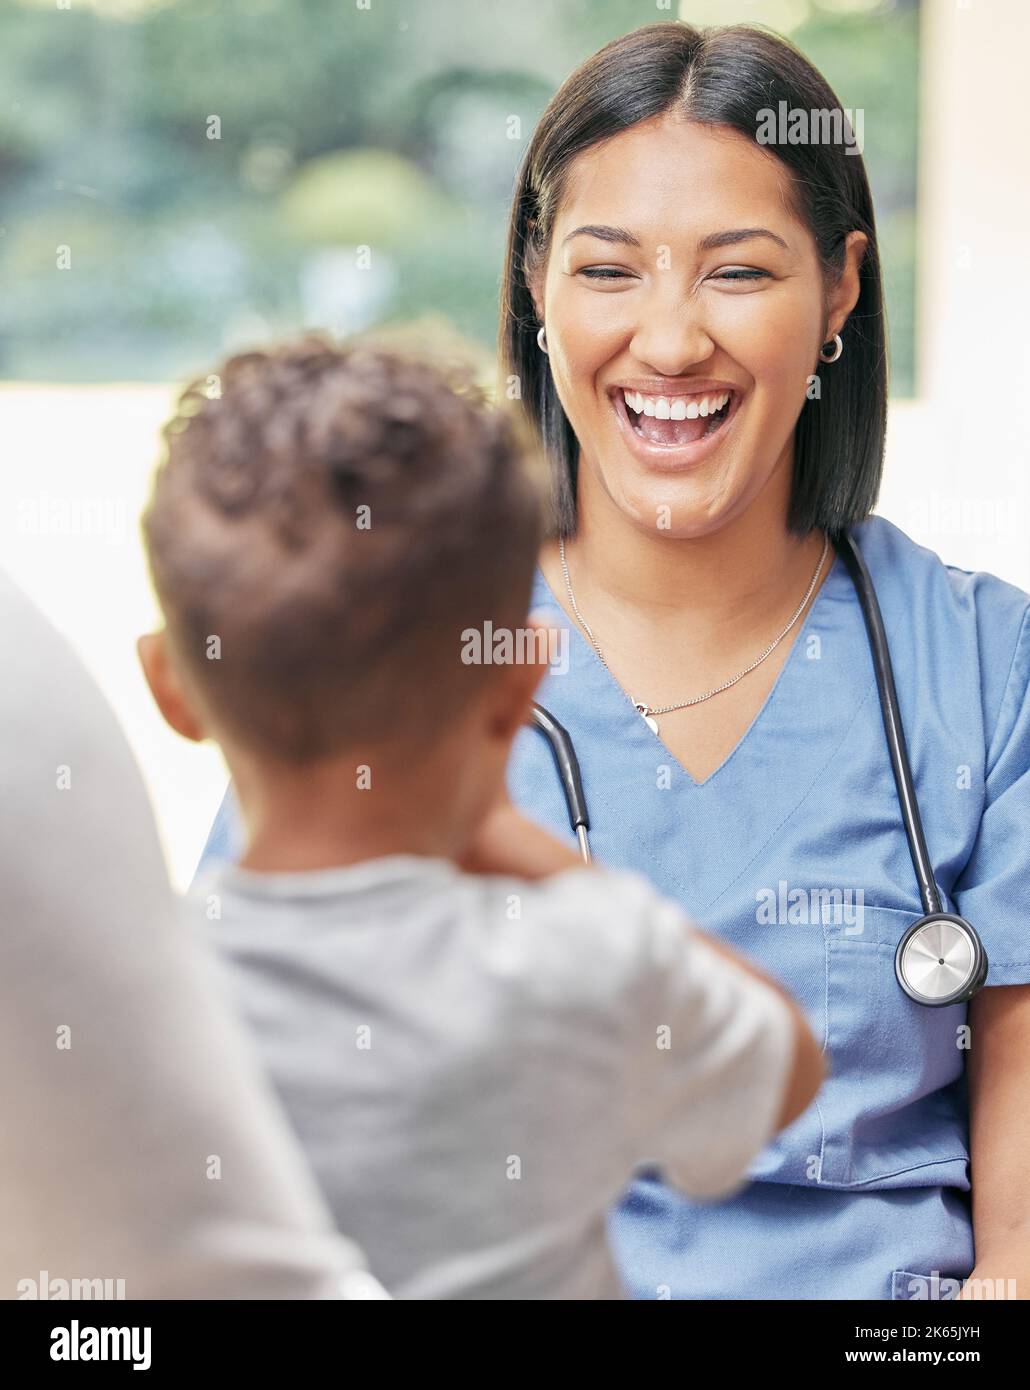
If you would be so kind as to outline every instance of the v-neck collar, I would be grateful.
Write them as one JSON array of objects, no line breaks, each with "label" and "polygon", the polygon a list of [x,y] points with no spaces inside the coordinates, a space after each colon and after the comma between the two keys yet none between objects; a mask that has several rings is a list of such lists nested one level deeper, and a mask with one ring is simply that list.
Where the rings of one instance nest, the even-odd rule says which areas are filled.
[{"label": "v-neck collar", "polygon": [[[826,840],[819,824],[798,832],[795,823],[798,812],[819,803],[826,785],[857,786],[862,775],[848,773],[848,748],[868,735],[871,720],[878,736],[875,776],[890,783],[890,765],[882,745],[882,724],[876,714],[876,681],[861,611],[847,568],[836,559],[810,608],[790,653],[761,709],[725,761],[702,782],[696,782],[646,725],[538,571],[535,577],[531,607],[561,634],[563,661],[551,663],[535,697],[567,731],[577,756],[590,823],[590,843],[599,864],[642,871],[667,895],[680,900],[698,921],[749,895],[753,865],[762,864],[765,877],[780,845],[804,843],[822,855]],[[537,733],[528,728],[519,738],[509,782],[516,802],[561,837],[569,834],[566,808],[551,752]],[[889,610],[893,596],[882,563],[878,532],[868,523],[851,528]]]},{"label": "v-neck collar", "polygon": [[[577,656],[576,669],[593,668],[594,687],[607,685],[614,696],[623,703],[632,723],[645,733],[680,772],[691,790],[701,791],[711,785],[735,759],[759,728],[767,711],[781,698],[780,689],[790,683],[789,673],[799,660],[798,653],[820,616],[820,607],[829,593],[837,594],[841,583],[850,586],[851,582],[840,555],[831,544],[832,563],[792,643],[787,657],[766,697],[741,737],[718,766],[701,781],[697,781],[661,737],[650,729],[637,710],[631,697],[601,660],[576,621],[561,604],[539,565],[536,571],[532,594],[532,609],[554,608],[561,616],[563,624],[570,632],[570,643]],[[541,703],[546,704],[548,700],[541,694]]]}]

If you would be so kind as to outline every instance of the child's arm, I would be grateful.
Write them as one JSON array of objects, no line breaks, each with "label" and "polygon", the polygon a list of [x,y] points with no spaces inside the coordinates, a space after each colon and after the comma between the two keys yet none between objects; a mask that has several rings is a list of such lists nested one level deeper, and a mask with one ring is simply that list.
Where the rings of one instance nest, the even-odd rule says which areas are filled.
[{"label": "child's arm", "polygon": [[780,1130],[800,1119],[813,1100],[825,1075],[823,1056],[801,1009],[779,984],[732,949],[691,924],[677,903],[654,892],[638,874],[636,889],[625,890],[627,875],[611,874],[605,886],[605,913],[619,913],[641,952],[634,966],[633,1006],[622,1035],[631,1040],[632,1054],[623,1101],[639,1159],[654,1159],[676,1186],[700,1200],[726,1196],[745,1180],[747,1165]]},{"label": "child's arm", "polygon": [[758,967],[717,938],[695,927],[696,936],[709,948],[777,993],[790,1011],[793,1021],[793,1064],[776,1124],[777,1130],[785,1128],[806,1110],[818,1092],[827,1074],[823,1053],[795,999],[779,984]]},{"label": "child's arm", "polygon": [[801,1143],[817,1142],[818,1115],[806,1115],[824,1076],[824,1057],[802,1010],[778,982],[735,951],[694,926],[679,903],[658,892],[641,873],[598,868],[594,872],[558,875],[525,891],[520,918],[520,937],[540,972],[568,969],[567,989],[543,991],[547,1006],[561,1016],[561,1004],[569,1009],[569,1046],[558,1048],[574,1067],[585,1063],[592,1078],[605,1072],[598,1060],[610,1049],[612,1090],[599,1108],[622,1122],[610,1132],[630,1164],[662,1168],[671,1182],[690,1196],[704,1200],[726,1196],[746,1180],[747,1167],[779,1131],[796,1122],[807,1126]]},{"label": "child's arm", "polygon": [[[469,873],[507,875],[535,881],[577,867],[588,868],[579,852],[522,814],[505,796],[489,812],[460,866]],[[793,1060],[775,1127],[777,1131],[789,1125],[809,1106],[826,1076],[822,1052],[795,1000],[773,978],[717,938],[697,927],[696,934],[703,944],[776,993],[789,1010],[793,1024]],[[684,930],[692,926],[684,919]]]}]

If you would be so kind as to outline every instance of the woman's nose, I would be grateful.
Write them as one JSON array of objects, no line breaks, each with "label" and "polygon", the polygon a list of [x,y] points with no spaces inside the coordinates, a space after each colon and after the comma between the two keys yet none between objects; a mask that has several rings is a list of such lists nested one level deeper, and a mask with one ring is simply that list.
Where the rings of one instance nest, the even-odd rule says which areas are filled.
[{"label": "woman's nose", "polygon": [[641,316],[631,339],[630,350],[637,359],[660,375],[675,376],[709,358],[715,350],[714,340],[703,321],[697,306],[685,301],[681,294],[670,294],[665,296],[652,296],[647,304],[641,307]]}]

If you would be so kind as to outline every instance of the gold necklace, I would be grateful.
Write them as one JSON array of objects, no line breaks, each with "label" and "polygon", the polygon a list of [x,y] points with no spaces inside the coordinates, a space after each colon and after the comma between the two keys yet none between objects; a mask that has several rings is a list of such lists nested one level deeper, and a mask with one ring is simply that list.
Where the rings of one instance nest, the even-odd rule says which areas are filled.
[{"label": "gold necklace", "polygon": [[[704,702],[732,686],[767,659],[798,620],[814,590],[829,546],[828,536],[824,534],[823,548],[815,571],[804,597],[785,628],[756,660],[725,682],[709,691],[681,702],[660,707],[653,707],[645,702],[629,697],[637,711],[654,734],[659,734],[658,716]],[[565,539],[562,535],[559,539],[560,560],[567,593],[575,617],[585,631],[605,669],[611,674],[607,661],[590,627],[580,612],[575,598],[565,554]]]}]

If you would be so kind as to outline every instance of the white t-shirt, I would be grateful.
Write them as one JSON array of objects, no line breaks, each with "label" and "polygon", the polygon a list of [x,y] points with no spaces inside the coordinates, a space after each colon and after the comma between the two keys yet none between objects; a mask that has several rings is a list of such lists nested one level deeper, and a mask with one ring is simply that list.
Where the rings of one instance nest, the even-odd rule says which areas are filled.
[{"label": "white t-shirt", "polygon": [[318,1298],[382,1296],[354,1245],[337,1234],[293,1136],[230,1008],[216,990],[208,942],[182,930],[140,775],[111,711],[68,646],[0,573],[3,678],[0,682],[0,885],[0,1298]]},{"label": "white t-shirt", "polygon": [[355,1236],[387,1290],[398,1297],[592,1298],[620,1296],[605,1237],[605,1215],[638,1164],[659,1166],[670,1181],[698,1200],[729,1195],[774,1130],[793,1059],[793,1019],[781,996],[710,949],[675,906],[635,873],[575,869],[539,882],[464,874],[444,859],[395,854],[339,869],[276,875],[218,865],[202,874],[190,892],[192,908],[214,936],[233,992],[341,1228]]}]

